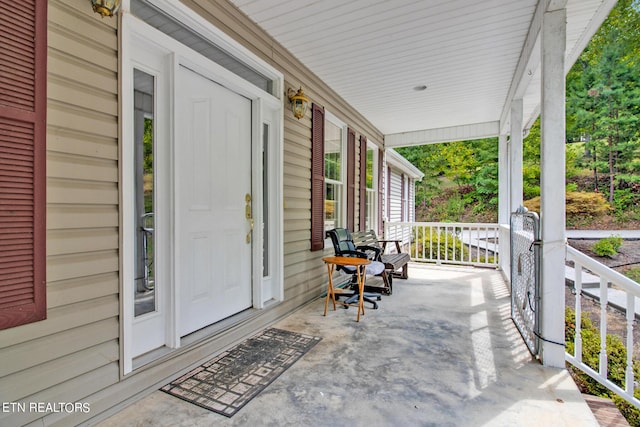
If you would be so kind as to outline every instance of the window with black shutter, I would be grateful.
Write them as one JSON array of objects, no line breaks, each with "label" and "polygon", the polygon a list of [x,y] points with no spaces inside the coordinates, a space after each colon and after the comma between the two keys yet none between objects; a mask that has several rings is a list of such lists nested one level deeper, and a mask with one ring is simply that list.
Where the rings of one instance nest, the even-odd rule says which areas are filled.
[{"label": "window with black shutter", "polygon": [[26,0],[16,1],[0,0],[0,36],[2,43],[0,50],[0,330],[40,320],[46,318],[45,245],[45,164],[46,112],[47,0]]},{"label": "window with black shutter", "polygon": [[311,251],[320,250],[324,248],[324,108],[313,103],[312,108],[312,121],[311,186]]}]

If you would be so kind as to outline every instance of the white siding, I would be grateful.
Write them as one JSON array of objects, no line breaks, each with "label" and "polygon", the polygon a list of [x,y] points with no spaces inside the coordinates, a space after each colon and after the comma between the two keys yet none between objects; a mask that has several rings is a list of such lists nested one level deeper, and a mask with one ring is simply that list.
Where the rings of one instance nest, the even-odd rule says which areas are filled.
[{"label": "white siding", "polygon": [[389,205],[389,222],[398,222],[402,221],[402,178],[401,174],[397,171],[391,169],[391,173],[389,179],[390,184],[389,199],[388,201]]}]

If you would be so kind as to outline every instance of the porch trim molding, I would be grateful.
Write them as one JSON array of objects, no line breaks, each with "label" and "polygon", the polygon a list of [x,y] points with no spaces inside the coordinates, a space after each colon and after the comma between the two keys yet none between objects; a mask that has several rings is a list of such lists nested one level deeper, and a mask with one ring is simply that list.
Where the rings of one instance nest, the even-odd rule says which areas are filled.
[{"label": "porch trim molding", "polygon": [[488,122],[440,128],[429,129],[385,135],[385,147],[388,148],[439,143],[495,137],[499,135],[500,124],[498,120]]},{"label": "porch trim molding", "polygon": [[394,150],[386,150],[386,161],[387,165],[391,166],[396,169],[405,174],[411,178],[416,180],[420,180],[424,177],[424,173],[407,160],[402,156]]}]

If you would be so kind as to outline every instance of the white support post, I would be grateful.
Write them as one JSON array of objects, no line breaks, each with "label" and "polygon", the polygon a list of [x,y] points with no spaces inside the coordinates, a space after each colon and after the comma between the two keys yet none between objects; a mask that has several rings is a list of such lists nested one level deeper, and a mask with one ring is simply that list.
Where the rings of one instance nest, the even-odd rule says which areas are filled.
[{"label": "white support post", "polygon": [[509,150],[510,172],[510,212],[516,211],[523,203],[523,118],[523,99],[514,99],[511,104],[510,123],[511,125]]},{"label": "white support post", "polygon": [[[499,146],[498,153],[498,225],[510,225],[510,197],[509,184],[510,180],[509,165],[509,145],[506,134],[500,134],[498,141]],[[503,226],[499,231],[499,267],[506,277],[510,277],[510,237]]]},{"label": "white support post", "polygon": [[542,76],[541,109],[541,223],[542,250],[541,283],[541,358],[544,365],[561,368],[565,366],[564,327],[565,280],[564,275],[566,251],[565,212],[565,59],[566,33],[566,8],[544,12],[541,35]]}]

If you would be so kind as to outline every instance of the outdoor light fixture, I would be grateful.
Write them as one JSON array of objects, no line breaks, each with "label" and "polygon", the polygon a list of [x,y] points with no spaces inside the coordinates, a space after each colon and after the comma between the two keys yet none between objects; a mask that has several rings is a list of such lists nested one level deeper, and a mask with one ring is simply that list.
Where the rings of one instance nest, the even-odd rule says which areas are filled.
[{"label": "outdoor light fixture", "polygon": [[90,0],[93,8],[94,12],[98,13],[102,15],[102,17],[106,16],[113,17],[118,10],[120,6],[121,0]]},{"label": "outdoor light fixture", "polygon": [[290,88],[288,91],[288,96],[290,101],[292,105],[292,109],[294,116],[298,119],[302,118],[306,113],[309,104],[309,100],[304,94],[302,87],[300,87],[298,91],[294,95],[294,90]]}]

